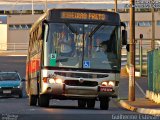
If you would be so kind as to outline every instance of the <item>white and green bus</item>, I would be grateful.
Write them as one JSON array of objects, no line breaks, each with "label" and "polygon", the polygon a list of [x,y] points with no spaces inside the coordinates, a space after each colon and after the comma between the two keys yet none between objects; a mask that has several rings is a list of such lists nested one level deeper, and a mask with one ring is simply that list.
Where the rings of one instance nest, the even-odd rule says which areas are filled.
[{"label": "white and green bus", "polygon": [[110,97],[117,97],[117,95],[119,84],[121,65],[121,49],[123,45],[126,45],[127,33],[125,29],[125,25],[120,21],[120,17],[118,13],[98,10],[76,9],[51,9],[44,13],[44,14],[32,27],[30,32],[30,36],[28,52],[26,72],[27,86],[27,91],[29,95],[29,104],[33,106],[38,104],[39,106],[44,107],[49,106],[49,99],[72,100],[78,100],[78,107],[83,108],[95,108],[95,101],[100,101],[100,109],[108,109]]}]

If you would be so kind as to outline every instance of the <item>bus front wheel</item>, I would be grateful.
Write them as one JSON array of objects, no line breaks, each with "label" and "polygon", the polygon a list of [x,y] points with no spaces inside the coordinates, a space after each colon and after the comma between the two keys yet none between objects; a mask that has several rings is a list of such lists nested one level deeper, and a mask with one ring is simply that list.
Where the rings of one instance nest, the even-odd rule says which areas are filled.
[{"label": "bus front wheel", "polygon": [[37,95],[29,95],[29,105],[32,106],[36,106],[37,102]]},{"label": "bus front wheel", "polygon": [[48,107],[49,105],[49,96],[47,95],[40,95],[38,99],[38,105],[41,107]]}]

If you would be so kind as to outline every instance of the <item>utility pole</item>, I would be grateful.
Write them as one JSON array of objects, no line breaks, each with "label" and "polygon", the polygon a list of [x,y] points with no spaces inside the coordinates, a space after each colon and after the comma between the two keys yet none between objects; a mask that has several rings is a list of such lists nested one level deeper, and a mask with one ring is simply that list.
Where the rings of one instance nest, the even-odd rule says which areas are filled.
[{"label": "utility pole", "polygon": [[129,45],[130,53],[130,61],[129,72],[130,70],[129,75],[129,92],[128,97],[129,101],[135,101],[135,0],[130,0],[130,44],[129,42],[130,46]]},{"label": "utility pole", "polygon": [[117,0],[115,0],[115,12],[117,12]]},{"label": "utility pole", "polygon": [[34,0],[32,0],[32,15],[34,15]]},{"label": "utility pole", "polygon": [[[155,49],[155,22],[154,11],[154,7],[153,4],[151,10],[152,8],[151,12],[152,10],[152,35],[151,48],[152,50]],[[152,5],[154,2],[154,0],[152,0]]]}]

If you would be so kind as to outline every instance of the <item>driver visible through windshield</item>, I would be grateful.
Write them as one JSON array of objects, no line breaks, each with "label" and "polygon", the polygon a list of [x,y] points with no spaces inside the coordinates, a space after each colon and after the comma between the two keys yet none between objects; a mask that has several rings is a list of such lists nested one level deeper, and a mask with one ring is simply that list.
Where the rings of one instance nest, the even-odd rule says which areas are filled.
[{"label": "driver visible through windshield", "polygon": [[45,51],[44,51],[46,56],[44,61],[44,65],[46,66],[59,67],[74,68],[101,69],[115,69],[119,70],[120,66],[119,61],[120,63],[120,56],[119,54],[120,48],[117,46],[121,43],[118,40],[120,36],[119,34],[120,29],[119,26],[114,26],[106,25],[102,23],[98,24],[77,24],[71,23],[73,24],[59,23],[49,23],[49,33],[47,38],[46,36],[45,45]]}]

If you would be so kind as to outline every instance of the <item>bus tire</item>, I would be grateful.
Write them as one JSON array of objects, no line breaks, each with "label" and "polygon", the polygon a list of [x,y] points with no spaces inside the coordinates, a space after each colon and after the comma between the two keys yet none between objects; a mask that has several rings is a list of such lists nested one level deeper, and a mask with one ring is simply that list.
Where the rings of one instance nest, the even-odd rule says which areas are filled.
[{"label": "bus tire", "polygon": [[88,100],[87,101],[87,108],[92,109],[94,109],[95,105],[95,99],[90,99]]},{"label": "bus tire", "polygon": [[41,107],[48,107],[49,105],[49,99],[48,95],[39,95],[38,101],[38,105]]},{"label": "bus tire", "polygon": [[79,100],[78,101],[78,107],[81,108],[85,108],[86,106],[86,100],[81,100],[83,99]]},{"label": "bus tire", "polygon": [[108,110],[109,108],[109,98],[103,98],[101,99],[100,100],[100,109],[104,110]]},{"label": "bus tire", "polygon": [[29,95],[29,105],[32,106],[36,106],[37,102],[37,95]]}]

